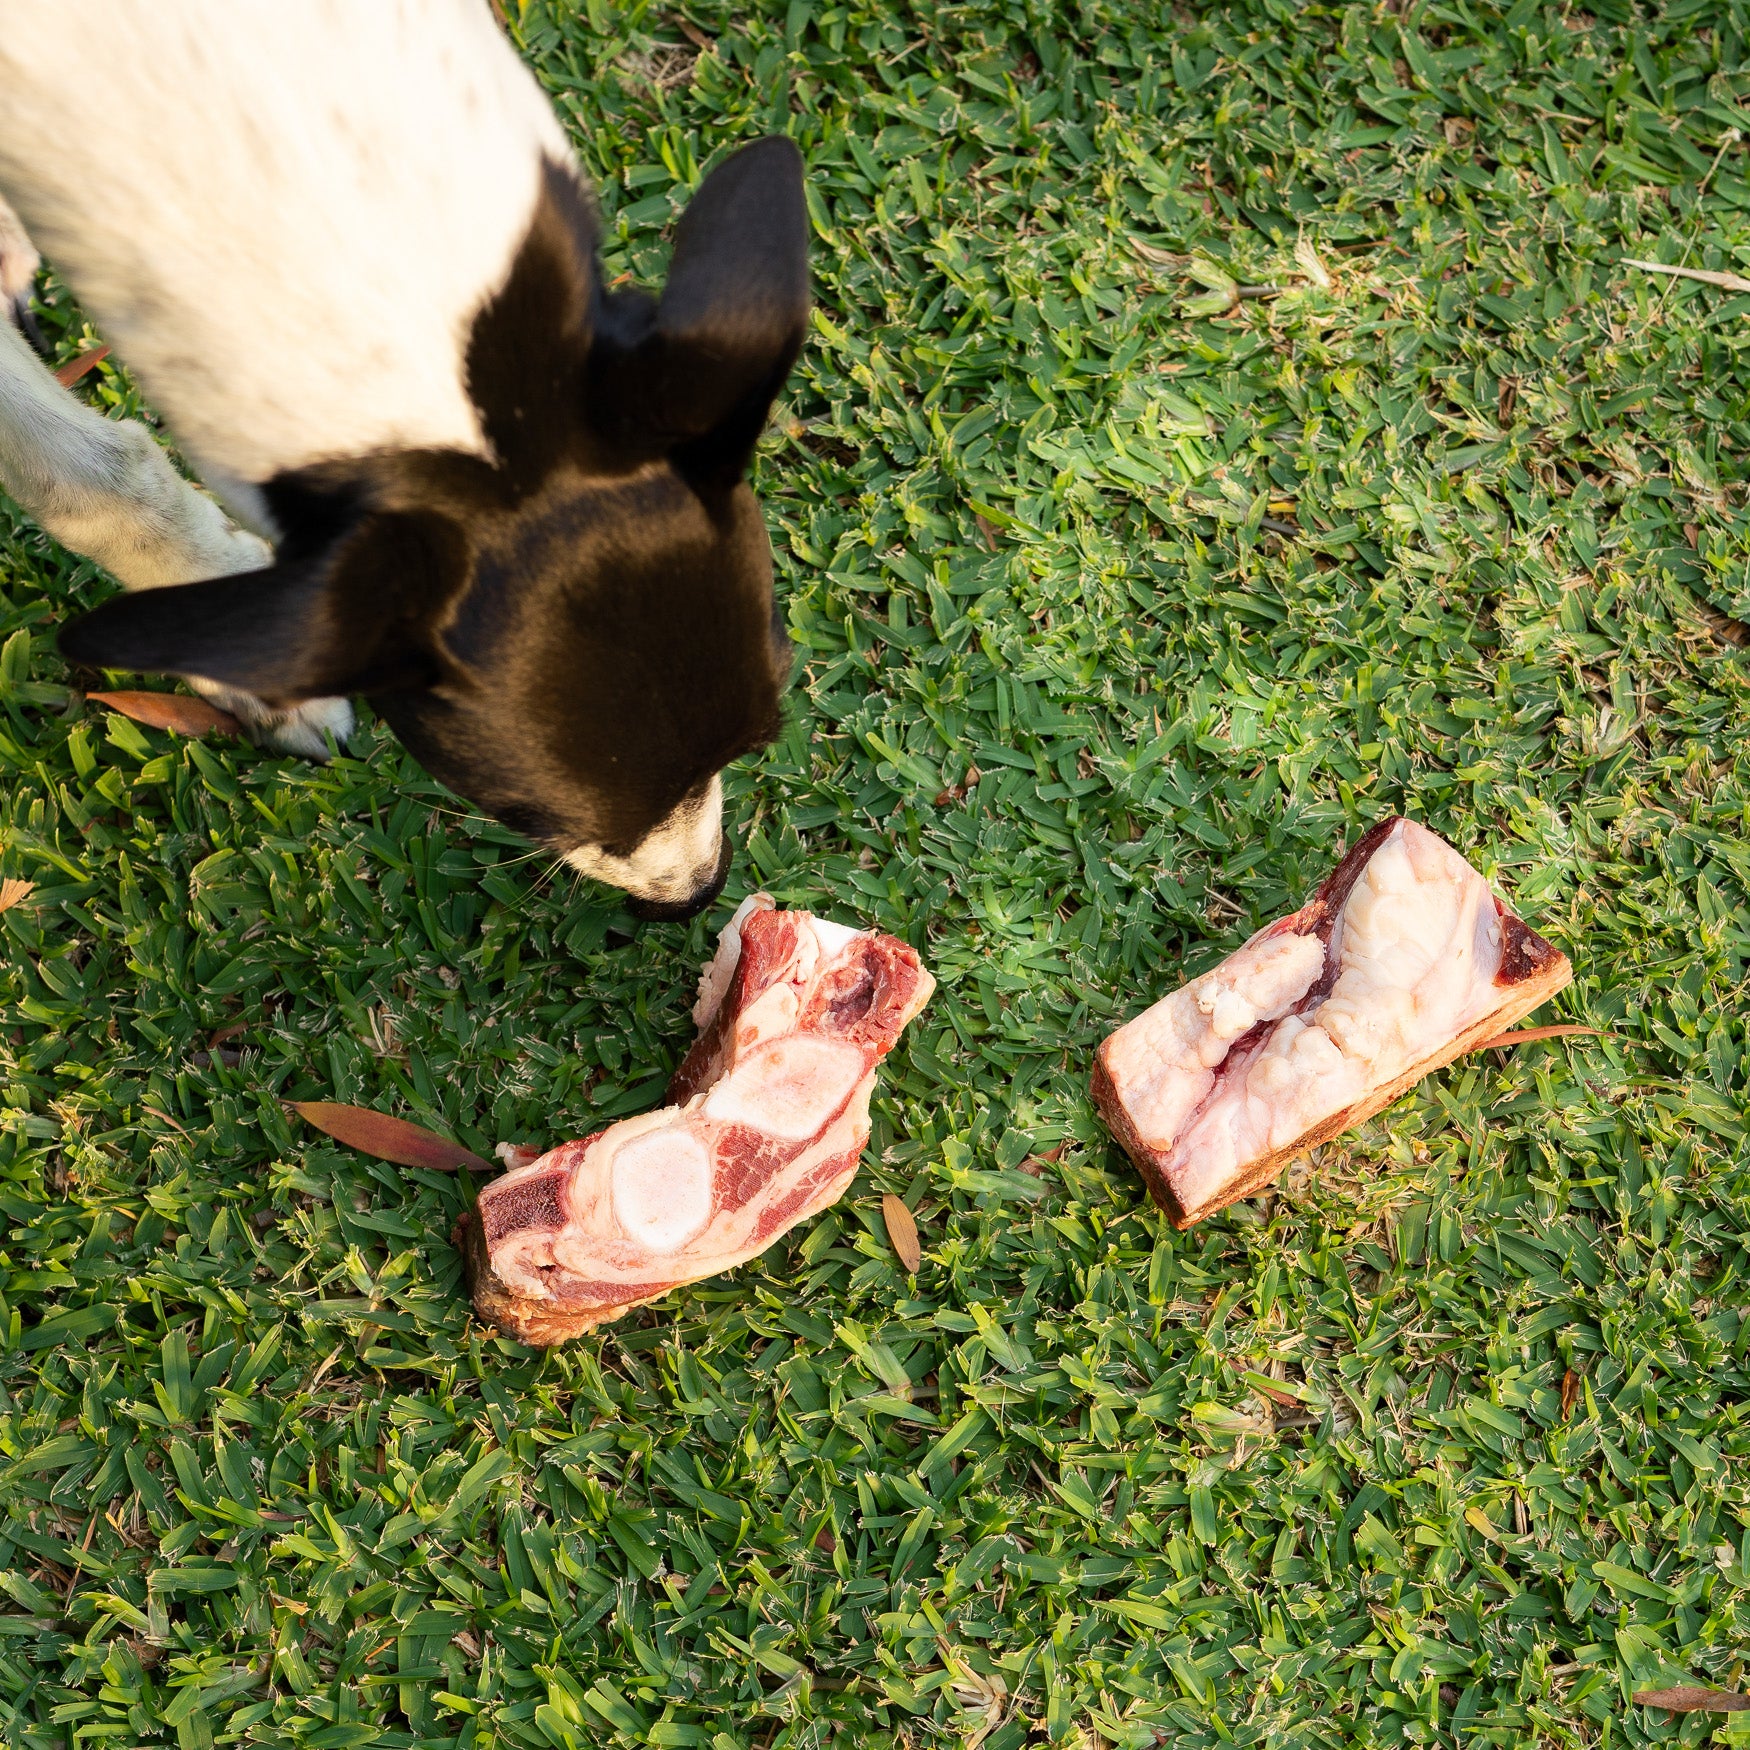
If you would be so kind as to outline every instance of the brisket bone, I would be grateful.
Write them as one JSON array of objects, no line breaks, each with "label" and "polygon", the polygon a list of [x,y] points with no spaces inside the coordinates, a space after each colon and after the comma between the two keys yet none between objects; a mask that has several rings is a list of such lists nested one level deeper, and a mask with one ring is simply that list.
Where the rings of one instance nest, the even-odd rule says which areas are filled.
[{"label": "brisket bone", "polygon": [[1567,958],[1504,908],[1481,875],[1444,840],[1414,822],[1392,817],[1368,831],[1302,909],[1269,925],[1214,969],[1172,993],[1108,1037],[1097,1051],[1091,1089],[1097,1106],[1164,1211],[1180,1229],[1269,1184],[1289,1159],[1365,1121],[1427,1074],[1503,1030],[1563,988],[1572,976]]},{"label": "brisket bone", "polygon": [[462,1239],[477,1310],[520,1341],[542,1346],[564,1340],[679,1286],[736,1267],[762,1252],[789,1228],[838,1200],[853,1178],[869,1133],[869,1103],[878,1063],[929,998],[935,983],[909,946],[887,935],[851,930],[803,912],[778,911],[763,893],[739,908],[703,973],[694,1018],[700,1035],[670,1084],[667,1106],[556,1149],[484,1186]]}]

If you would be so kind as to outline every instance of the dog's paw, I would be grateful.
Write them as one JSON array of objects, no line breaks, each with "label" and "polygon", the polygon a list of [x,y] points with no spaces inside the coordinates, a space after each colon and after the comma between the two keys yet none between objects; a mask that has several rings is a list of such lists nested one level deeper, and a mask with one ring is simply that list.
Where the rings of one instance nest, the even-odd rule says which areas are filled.
[{"label": "dog's paw", "polygon": [[257,729],[258,739],[279,750],[321,761],[329,759],[329,736],[337,748],[344,750],[355,726],[354,708],[345,697],[307,700],[289,712],[271,714]]},{"label": "dog's paw", "polygon": [[321,762],[330,758],[329,736],[336,747],[344,748],[355,727],[354,709],[346,698],[324,698],[305,701],[289,710],[275,710],[250,693],[199,677],[189,677],[189,684],[213,704],[237,717],[256,744]]},{"label": "dog's paw", "polygon": [[27,308],[26,302],[40,265],[40,257],[19,219],[9,206],[0,200],[0,295],[10,309]]},{"label": "dog's paw", "polygon": [[0,200],[0,307],[39,353],[46,352],[46,343],[31,308],[30,295],[41,264],[39,254],[20,221],[10,207]]}]

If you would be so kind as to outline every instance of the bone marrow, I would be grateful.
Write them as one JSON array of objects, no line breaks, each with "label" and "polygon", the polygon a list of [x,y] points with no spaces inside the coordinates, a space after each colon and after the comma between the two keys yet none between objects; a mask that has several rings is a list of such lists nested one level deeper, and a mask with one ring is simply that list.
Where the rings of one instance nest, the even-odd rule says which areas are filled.
[{"label": "bone marrow", "polygon": [[694,1018],[700,1035],[670,1084],[667,1105],[516,1166],[484,1187],[460,1237],[479,1314],[522,1342],[546,1346],[588,1330],[681,1285],[732,1269],[762,1252],[792,1226],[836,1202],[854,1176],[869,1133],[869,1102],[878,1065],[935,988],[913,949],[894,938],[779,909],[758,894],[736,911],[702,977]]},{"label": "bone marrow", "polygon": [[1269,1184],[1291,1158],[1365,1121],[1430,1072],[1503,1030],[1563,988],[1573,976],[1568,959],[1503,906],[1480,874],[1444,840],[1414,822],[1394,816],[1364,834],[1303,908],[1267,926],[1220,965],[1175,991],[1108,1037],[1098,1049],[1091,1081],[1094,1101],[1162,1209],[1182,1228]]}]

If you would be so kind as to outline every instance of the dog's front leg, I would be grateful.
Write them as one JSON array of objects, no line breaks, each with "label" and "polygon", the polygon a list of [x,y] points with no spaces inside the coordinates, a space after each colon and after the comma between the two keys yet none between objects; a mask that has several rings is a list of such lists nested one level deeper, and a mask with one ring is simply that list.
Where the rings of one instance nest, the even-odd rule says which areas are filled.
[{"label": "dog's front leg", "polygon": [[[106,420],[59,384],[10,322],[0,315],[0,487],[47,532],[67,547],[96,561],[130,589],[145,589],[200,580],[271,565],[273,551],[261,538],[232,524],[216,502],[177,472],[148,430],[140,422]],[[328,734],[341,742],[352,730],[352,710],[345,699],[311,699],[287,711],[274,711],[252,695],[191,676],[196,689],[243,720],[259,739],[284,750],[325,758]],[[8,235],[9,209],[0,208],[0,244]]]}]

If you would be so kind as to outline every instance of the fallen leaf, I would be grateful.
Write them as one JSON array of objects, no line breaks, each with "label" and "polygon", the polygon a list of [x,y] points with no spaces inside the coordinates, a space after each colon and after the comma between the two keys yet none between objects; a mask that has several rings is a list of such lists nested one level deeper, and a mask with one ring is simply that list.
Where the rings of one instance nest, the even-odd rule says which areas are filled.
[{"label": "fallen leaf", "polygon": [[287,1102],[288,1106],[316,1128],[356,1150],[399,1165],[453,1172],[464,1166],[481,1173],[491,1173],[490,1164],[466,1148],[402,1119],[357,1106],[326,1102]]},{"label": "fallen leaf", "polygon": [[1056,1164],[1061,1160],[1069,1145],[1066,1141],[1041,1154],[1028,1157],[1021,1162],[1017,1170],[1033,1177],[1043,1177],[1044,1167],[1049,1164]]},{"label": "fallen leaf", "polygon": [[1661,1708],[1673,1713],[1710,1712],[1733,1713],[1750,1711],[1750,1695],[1698,1686],[1681,1686],[1662,1690],[1636,1691],[1632,1699],[1637,1705]]},{"label": "fallen leaf", "polygon": [[1285,1407],[1300,1408],[1300,1402],[1294,1395],[1287,1391],[1273,1386],[1268,1386],[1256,1380],[1249,1382],[1253,1391],[1274,1404]]},{"label": "fallen leaf", "polygon": [[813,1542],[815,1547],[829,1553],[833,1552],[837,1546],[837,1542],[830,1527],[823,1525]]},{"label": "fallen leaf", "polygon": [[199,736],[214,730],[233,735],[240,732],[242,726],[236,718],[201,699],[189,695],[140,691],[90,692],[87,699],[104,705],[124,716],[151,727],[189,736]]},{"label": "fallen leaf", "polygon": [[702,51],[712,50],[715,46],[714,40],[697,27],[685,19],[680,19],[675,22],[683,35]]},{"label": "fallen leaf", "polygon": [[1472,1049],[1481,1050],[1510,1047],[1515,1045],[1562,1037],[1583,1036],[1610,1038],[1616,1037],[1599,1029],[1580,1025],[1559,1024],[1505,1032],[1482,1042]]},{"label": "fallen leaf", "polygon": [[1566,1420],[1581,1395],[1581,1379],[1571,1368],[1564,1373],[1560,1393],[1560,1404],[1562,1419]]},{"label": "fallen leaf", "polygon": [[248,1021],[238,1020],[219,1026],[210,1034],[208,1045],[209,1050],[216,1049],[230,1040],[246,1033],[251,1025]]},{"label": "fallen leaf", "polygon": [[57,383],[69,388],[109,356],[111,349],[106,343],[101,345],[79,356],[56,369],[54,373]]},{"label": "fallen leaf", "polygon": [[900,1198],[892,1194],[885,1194],[882,1201],[883,1214],[891,1246],[895,1254],[909,1273],[916,1273],[921,1263],[921,1251],[915,1222],[909,1209]]},{"label": "fallen leaf", "polygon": [[999,548],[1000,540],[996,526],[981,514],[974,512],[974,520],[979,534],[988,549],[994,552]]},{"label": "fallen leaf", "polygon": [[28,880],[10,878],[0,881],[0,914],[20,904],[35,891],[36,884]]}]

